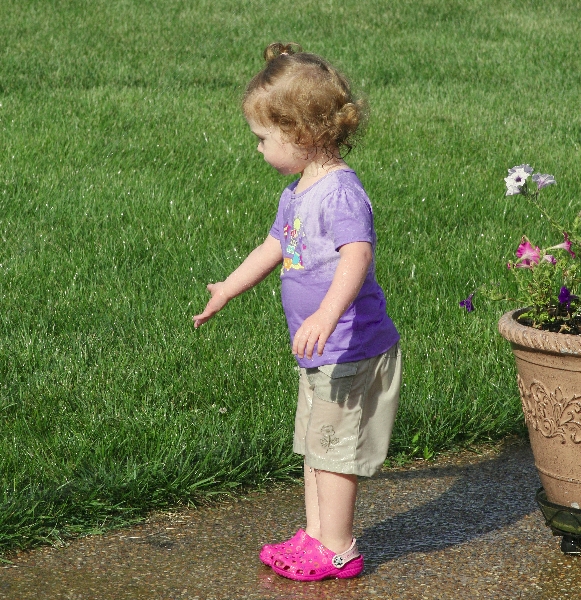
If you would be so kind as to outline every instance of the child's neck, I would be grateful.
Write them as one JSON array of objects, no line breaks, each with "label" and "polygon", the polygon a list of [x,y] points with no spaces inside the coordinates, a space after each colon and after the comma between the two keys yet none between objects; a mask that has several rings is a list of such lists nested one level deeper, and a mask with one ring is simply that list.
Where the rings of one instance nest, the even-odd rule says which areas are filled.
[{"label": "child's neck", "polygon": [[295,193],[299,193],[307,189],[332,171],[349,169],[349,167],[342,158],[334,157],[330,158],[325,155],[318,156],[306,165],[305,169],[301,172],[301,177],[295,189]]}]

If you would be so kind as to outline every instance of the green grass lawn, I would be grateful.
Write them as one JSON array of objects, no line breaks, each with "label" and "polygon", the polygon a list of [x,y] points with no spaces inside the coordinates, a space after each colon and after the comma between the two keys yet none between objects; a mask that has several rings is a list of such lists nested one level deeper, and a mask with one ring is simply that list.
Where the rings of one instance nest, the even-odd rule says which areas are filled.
[{"label": "green grass lawn", "polygon": [[240,111],[240,98],[246,82],[262,66],[261,51],[272,40],[294,40],[342,67],[373,109],[366,136],[349,158],[373,201],[378,235],[377,276],[386,293],[389,312],[403,336],[404,386],[390,454],[396,460],[524,432],[510,347],[496,332],[496,321],[509,306],[480,304],[471,316],[457,306],[480,282],[509,280],[505,265],[524,232],[541,246],[551,229],[517,198],[504,198],[504,178],[509,167],[526,162],[556,177],[559,184],[544,195],[556,215],[572,218],[581,207],[581,138],[579,38],[581,7],[574,1],[369,0],[275,3],[225,0],[4,0],[0,5],[0,451],[0,551],[21,548],[135,521],[151,510],[188,502],[243,486],[296,475],[300,460],[290,452],[297,379],[275,275],[232,303],[210,323],[195,331],[191,319],[207,302],[206,282],[223,279],[268,232],[285,180],[262,161]]}]

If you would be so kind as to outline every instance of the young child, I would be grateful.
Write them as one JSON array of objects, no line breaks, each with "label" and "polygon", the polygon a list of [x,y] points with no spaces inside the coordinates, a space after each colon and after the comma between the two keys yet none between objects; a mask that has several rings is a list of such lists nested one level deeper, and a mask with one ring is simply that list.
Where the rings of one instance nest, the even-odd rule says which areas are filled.
[{"label": "young child", "polygon": [[342,158],[341,150],[349,150],[363,116],[362,103],[354,99],[347,80],[323,58],[303,51],[295,44],[270,44],[263,53],[267,66],[250,81],[243,100],[244,114],[266,161],[283,175],[301,175],[282,192],[276,217],[268,236],[225,281],[206,286],[212,296],[202,313],[194,317],[195,328],[207,321],[235,297],[259,283],[281,263],[282,301],[289,328],[292,350],[301,368],[293,450],[304,456],[306,530],[300,530],[288,541],[263,547],[259,558],[278,574],[291,579],[306,581],[357,576],[363,569],[363,561],[352,534],[358,476],[371,476],[378,472],[385,459],[398,404],[401,375],[401,357],[398,332],[386,312],[384,295],[374,276],[374,252],[376,241],[371,204],[358,178]]}]

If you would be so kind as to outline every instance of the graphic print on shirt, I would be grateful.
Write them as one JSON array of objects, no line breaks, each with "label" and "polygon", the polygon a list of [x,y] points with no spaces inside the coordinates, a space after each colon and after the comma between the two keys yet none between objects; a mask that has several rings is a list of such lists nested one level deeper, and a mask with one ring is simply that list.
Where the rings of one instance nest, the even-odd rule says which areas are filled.
[{"label": "graphic print on shirt", "polygon": [[304,242],[304,235],[300,233],[302,224],[300,219],[298,217],[294,219],[292,227],[289,223],[285,224],[283,231],[286,245],[282,272],[292,269],[304,269],[302,258],[302,251],[306,249],[306,246]]}]

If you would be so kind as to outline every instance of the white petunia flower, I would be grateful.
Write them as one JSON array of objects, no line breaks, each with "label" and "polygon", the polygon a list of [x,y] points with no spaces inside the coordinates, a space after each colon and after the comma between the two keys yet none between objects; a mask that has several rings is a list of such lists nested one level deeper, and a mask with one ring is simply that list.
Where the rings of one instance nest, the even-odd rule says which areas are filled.
[{"label": "white petunia flower", "polygon": [[533,169],[527,164],[522,164],[524,165],[516,166],[508,170],[508,177],[504,178],[507,188],[506,195],[515,195],[521,193],[521,189],[526,183],[527,178],[533,173]]}]

